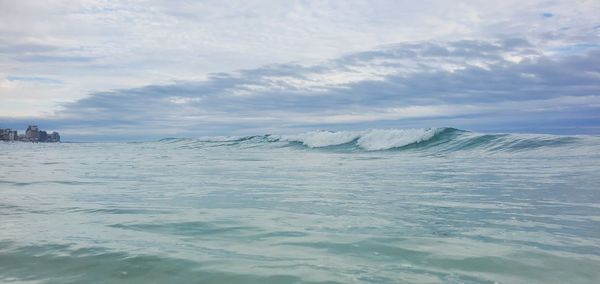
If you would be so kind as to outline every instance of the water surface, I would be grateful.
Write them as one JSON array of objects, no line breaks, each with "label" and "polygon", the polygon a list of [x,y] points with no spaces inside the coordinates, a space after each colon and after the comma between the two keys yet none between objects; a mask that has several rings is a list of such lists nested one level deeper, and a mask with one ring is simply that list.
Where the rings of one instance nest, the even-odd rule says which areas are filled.
[{"label": "water surface", "polygon": [[37,283],[455,283],[596,283],[600,276],[600,137],[509,134],[487,135],[452,129],[414,129],[347,132],[315,132],[284,136],[218,137],[195,139],[172,139],[135,143],[62,143],[56,144],[0,143],[3,161],[0,166],[0,282]]}]

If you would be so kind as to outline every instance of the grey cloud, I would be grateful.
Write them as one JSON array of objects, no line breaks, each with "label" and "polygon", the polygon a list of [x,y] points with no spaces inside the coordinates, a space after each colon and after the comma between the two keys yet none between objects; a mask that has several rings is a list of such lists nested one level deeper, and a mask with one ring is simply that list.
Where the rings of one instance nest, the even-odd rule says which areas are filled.
[{"label": "grey cloud", "polygon": [[534,55],[538,54],[528,40],[521,38],[509,38],[511,37],[492,41],[470,40],[462,40],[451,42],[424,42],[404,44],[390,45],[383,49],[374,51],[361,52],[342,57],[335,61],[344,64],[353,62],[370,61],[378,59],[400,59],[404,58],[413,59],[442,58],[445,60],[452,58],[494,59],[500,59],[500,53],[517,52],[522,55]]},{"label": "grey cloud", "polygon": [[[446,43],[393,45],[379,50],[353,54],[313,66],[293,65],[274,65],[231,73],[214,74],[204,81],[192,82],[180,82],[168,85],[157,85],[92,94],[88,97],[66,105],[60,117],[76,119],[85,124],[108,127],[112,125],[131,129],[181,128],[184,133],[203,133],[208,130],[237,131],[245,129],[296,127],[316,127],[309,117],[324,117],[349,114],[374,113],[387,109],[415,106],[463,105],[488,106],[475,113],[434,114],[394,121],[400,124],[420,125],[426,121],[449,121],[453,119],[471,127],[485,114],[500,118],[492,124],[510,126],[510,116],[502,116],[511,109],[494,110],[493,105],[514,102],[517,107],[520,101],[540,101],[567,96],[598,96],[600,92],[600,49],[576,55],[550,57],[537,54],[527,40],[511,38],[493,41],[458,41]],[[329,82],[328,73],[356,71],[359,76],[366,72],[366,78],[342,83]],[[514,109],[533,123],[549,114],[522,109]],[[390,73],[369,77],[368,68],[391,67],[396,68]],[[532,57],[517,63],[502,58],[507,53]],[[570,113],[576,116],[573,107],[583,109],[587,106],[570,105],[567,110],[550,110],[562,115]],[[460,64],[459,69],[451,71],[438,67],[445,63]],[[338,126],[357,124],[372,125],[359,120],[339,122]],[[403,71],[403,59],[419,68]],[[472,65],[468,61],[482,61],[486,66]],[[389,124],[389,118],[381,117],[382,126]],[[322,126],[337,125],[323,122]],[[313,88],[310,84],[320,85]]]}]

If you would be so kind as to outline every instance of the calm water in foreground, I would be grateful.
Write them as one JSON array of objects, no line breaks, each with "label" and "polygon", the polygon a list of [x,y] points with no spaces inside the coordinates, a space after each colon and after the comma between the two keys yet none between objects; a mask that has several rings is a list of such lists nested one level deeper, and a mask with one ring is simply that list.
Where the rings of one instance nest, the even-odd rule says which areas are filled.
[{"label": "calm water in foreground", "polygon": [[351,132],[315,132],[289,136],[223,137],[199,139],[171,139],[139,143],[62,143],[56,144],[0,143],[0,282],[31,283],[495,283],[598,283],[600,279],[600,137],[584,136],[571,137],[540,135],[484,135],[452,129],[355,131]]}]

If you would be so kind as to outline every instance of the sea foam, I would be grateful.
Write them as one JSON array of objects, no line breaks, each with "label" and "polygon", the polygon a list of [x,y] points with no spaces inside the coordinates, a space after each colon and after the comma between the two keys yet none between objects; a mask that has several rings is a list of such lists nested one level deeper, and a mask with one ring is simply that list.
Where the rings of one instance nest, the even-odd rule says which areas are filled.
[{"label": "sea foam", "polygon": [[385,150],[404,146],[425,141],[431,139],[440,130],[436,129],[375,129],[363,131],[341,131],[337,132],[325,131],[315,131],[294,135],[289,135],[281,136],[280,141],[299,142],[308,147],[315,148],[340,145],[350,143],[355,141],[360,148],[371,151],[380,150]]}]

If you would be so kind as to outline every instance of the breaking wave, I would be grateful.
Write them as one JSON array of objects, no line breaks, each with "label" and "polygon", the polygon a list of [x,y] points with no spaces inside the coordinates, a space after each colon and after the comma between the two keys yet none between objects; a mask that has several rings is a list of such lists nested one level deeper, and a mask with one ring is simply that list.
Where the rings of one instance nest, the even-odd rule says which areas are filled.
[{"label": "breaking wave", "polygon": [[467,131],[454,128],[428,128],[424,129],[375,129],[360,131],[313,131],[290,135],[279,135],[233,136],[204,137],[195,139],[183,138],[166,138],[158,142],[173,144],[183,148],[237,146],[257,147],[262,145],[280,147],[301,147],[311,149],[318,149],[340,151],[374,151],[407,150],[440,152],[473,151],[498,152],[514,152],[544,149],[554,149],[558,148],[571,150],[596,148],[600,148],[600,136],[565,136],[541,134],[486,134]]},{"label": "breaking wave", "polygon": [[376,129],[377,130],[357,131],[342,131],[338,132],[320,131],[309,132],[297,135],[281,136],[280,141],[298,142],[308,147],[313,148],[325,147],[353,143],[358,147],[369,151],[384,150],[397,148],[430,140],[439,133],[444,131],[444,129],[392,129],[388,130]]}]

